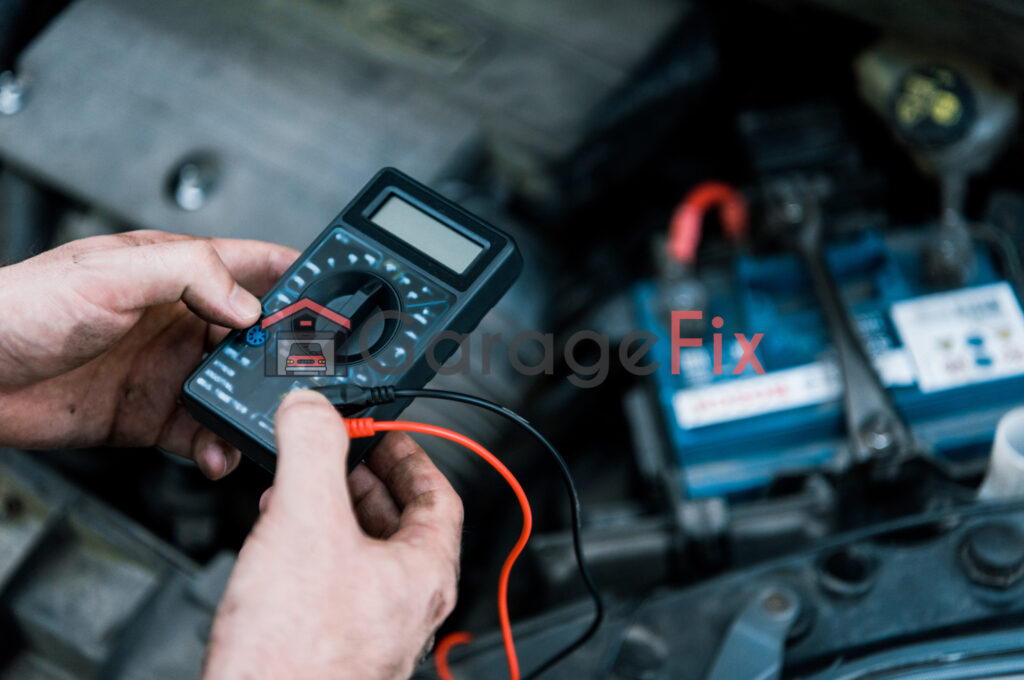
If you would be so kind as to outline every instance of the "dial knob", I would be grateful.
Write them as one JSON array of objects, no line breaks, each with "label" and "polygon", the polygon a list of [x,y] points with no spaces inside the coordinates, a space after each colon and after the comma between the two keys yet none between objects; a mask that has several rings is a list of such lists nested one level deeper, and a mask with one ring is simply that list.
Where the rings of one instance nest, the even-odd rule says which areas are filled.
[{"label": "dial knob", "polygon": [[[399,322],[397,318],[384,318],[384,312],[398,312],[401,308],[401,303],[396,292],[386,280],[370,272],[355,271],[329,274],[314,281],[303,291],[303,296],[325,307],[345,319],[349,327],[336,331],[335,344],[337,362],[353,363],[380,352],[390,341],[398,330]],[[296,331],[311,330],[336,330],[328,319],[317,318],[312,327],[298,325],[309,321],[297,319],[293,320],[292,329]]]}]

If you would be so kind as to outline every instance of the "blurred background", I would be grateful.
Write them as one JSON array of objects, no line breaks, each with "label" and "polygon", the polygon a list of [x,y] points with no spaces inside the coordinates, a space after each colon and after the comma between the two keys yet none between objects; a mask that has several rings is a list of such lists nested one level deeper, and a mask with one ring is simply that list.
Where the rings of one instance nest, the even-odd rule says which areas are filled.
[{"label": "blurred background", "polygon": [[[582,494],[585,551],[611,609],[597,637],[544,678],[1024,678],[1024,507],[1013,503],[1024,464],[1024,315],[1021,310],[1024,195],[1019,114],[1024,67],[1024,5],[1008,0],[634,0],[219,0],[0,0],[0,262],[12,263],[75,238],[142,228],[276,241],[302,250],[381,166],[396,166],[515,236],[527,261],[523,277],[477,329],[509,338],[526,328],[555,334],[554,370],[537,376],[518,375],[497,347],[491,375],[446,376],[431,385],[489,397],[524,413],[568,458]],[[0,451],[0,678],[196,678],[217,601],[270,476],[246,460],[225,482],[207,482],[193,465],[157,451]],[[585,629],[592,613],[572,561],[568,503],[551,460],[519,431],[474,410],[415,403],[404,417],[451,427],[493,447],[524,482],[534,508],[536,533],[513,575],[510,603],[523,670],[535,667]],[[465,500],[467,515],[460,604],[443,630],[473,630],[477,641],[451,653],[456,677],[504,677],[493,594],[500,565],[519,530],[514,500],[493,472],[456,450],[424,442]],[[620,344],[638,329],[663,338],[648,356],[662,366],[637,376],[618,362]],[[744,354],[735,334],[764,334],[757,351],[766,375],[732,371]],[[570,383],[605,353],[611,370],[591,389]],[[670,372],[672,332],[705,341],[681,353],[679,374]],[[606,335],[609,343],[581,342],[565,353],[566,340],[582,328]],[[703,318],[670,329],[671,310],[703,310]],[[537,347],[520,347],[525,363],[538,363]]]}]

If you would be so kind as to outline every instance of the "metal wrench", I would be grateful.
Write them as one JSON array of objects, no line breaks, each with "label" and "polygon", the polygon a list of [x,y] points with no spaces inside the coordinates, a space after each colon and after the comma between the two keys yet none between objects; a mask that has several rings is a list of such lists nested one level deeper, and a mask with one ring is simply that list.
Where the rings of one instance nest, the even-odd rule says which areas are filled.
[{"label": "metal wrench", "polygon": [[794,248],[806,265],[827,324],[828,332],[835,349],[843,385],[843,402],[849,443],[854,463],[878,461],[888,477],[896,471],[899,465],[914,448],[913,436],[894,404],[890,394],[881,381],[866,351],[827,264],[823,248],[824,224],[821,207],[822,188],[805,179],[795,179],[777,183],[769,188],[769,198],[777,222],[785,228]]}]

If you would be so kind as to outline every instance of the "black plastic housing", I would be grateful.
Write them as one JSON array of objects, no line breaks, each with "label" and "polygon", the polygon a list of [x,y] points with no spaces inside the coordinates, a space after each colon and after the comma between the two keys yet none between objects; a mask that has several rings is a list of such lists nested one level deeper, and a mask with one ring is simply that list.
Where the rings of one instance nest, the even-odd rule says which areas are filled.
[{"label": "black plastic housing", "polygon": [[[438,365],[448,358],[458,346],[449,340],[432,346],[440,332],[470,333],[512,285],[522,270],[522,256],[511,237],[394,168],[382,169],[306,250],[262,299],[265,321],[326,277],[371,275],[383,278],[399,292],[400,310],[415,325],[401,321],[383,353],[406,351],[399,372],[374,356],[344,365],[348,377],[322,377],[268,376],[267,351],[247,341],[247,330],[233,331],[198,367],[183,385],[183,399],[191,415],[270,472],[275,469],[276,451],[273,436],[273,414],[285,395],[293,389],[324,386],[357,380],[362,387],[389,385],[396,388],[420,388],[436,374],[426,356],[430,349]],[[393,194],[484,248],[462,273],[453,271],[372,222],[370,216]],[[361,414],[379,419],[393,419],[408,405],[408,400],[372,407]],[[369,440],[354,440],[349,457],[350,467],[358,463],[373,443]],[[413,304],[412,295],[427,290],[438,300]],[[429,313],[422,333],[414,332]],[[277,332],[271,325],[266,342]]]}]

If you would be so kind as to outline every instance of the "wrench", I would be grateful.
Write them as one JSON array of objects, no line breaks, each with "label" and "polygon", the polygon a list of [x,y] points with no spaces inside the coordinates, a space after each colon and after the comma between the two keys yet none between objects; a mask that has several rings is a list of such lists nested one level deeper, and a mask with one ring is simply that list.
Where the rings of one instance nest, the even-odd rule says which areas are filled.
[{"label": "wrench", "polygon": [[843,386],[843,400],[849,445],[855,463],[877,461],[887,477],[893,475],[909,452],[915,448],[912,434],[895,407],[890,394],[881,381],[862,343],[826,261],[823,248],[824,224],[821,207],[822,188],[805,179],[781,181],[769,188],[769,199],[777,222],[784,226],[794,248],[806,265],[827,324],[828,333],[835,349]]}]

